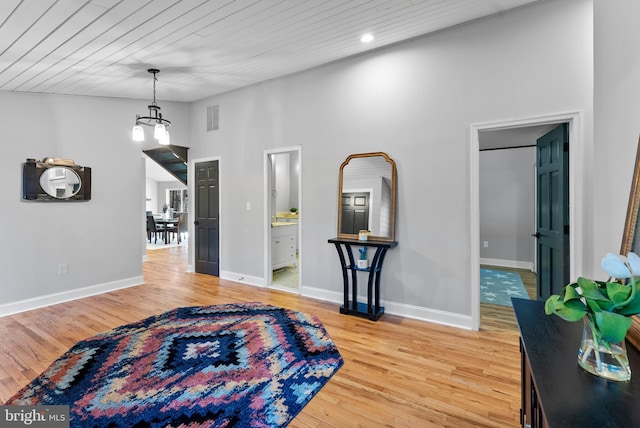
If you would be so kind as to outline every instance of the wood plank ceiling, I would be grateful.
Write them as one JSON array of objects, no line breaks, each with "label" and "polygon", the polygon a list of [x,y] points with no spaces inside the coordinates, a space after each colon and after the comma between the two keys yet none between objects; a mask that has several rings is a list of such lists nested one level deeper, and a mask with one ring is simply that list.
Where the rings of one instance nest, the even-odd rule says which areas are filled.
[{"label": "wood plank ceiling", "polygon": [[[537,0],[202,0],[0,0],[0,91],[7,91],[150,99],[152,82],[148,68],[159,68],[157,100],[191,101],[303,70],[416,37],[533,2]],[[370,31],[376,39],[368,44],[360,43],[360,35]]]}]

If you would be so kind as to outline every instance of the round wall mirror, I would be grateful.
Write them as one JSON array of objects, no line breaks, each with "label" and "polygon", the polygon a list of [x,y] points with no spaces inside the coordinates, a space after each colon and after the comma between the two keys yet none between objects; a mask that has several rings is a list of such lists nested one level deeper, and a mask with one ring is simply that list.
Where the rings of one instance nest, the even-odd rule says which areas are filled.
[{"label": "round wall mirror", "polygon": [[396,190],[396,164],[386,153],[380,152],[350,155],[340,167],[340,184],[338,204],[338,238],[357,238],[360,230],[370,230],[370,238],[387,241],[394,241],[395,225]]},{"label": "round wall mirror", "polygon": [[64,199],[69,198],[75,195],[80,191],[81,185],[81,180],[78,174],[71,169],[64,167],[58,166],[46,169],[40,177],[40,185],[44,192],[50,196],[57,199]]}]

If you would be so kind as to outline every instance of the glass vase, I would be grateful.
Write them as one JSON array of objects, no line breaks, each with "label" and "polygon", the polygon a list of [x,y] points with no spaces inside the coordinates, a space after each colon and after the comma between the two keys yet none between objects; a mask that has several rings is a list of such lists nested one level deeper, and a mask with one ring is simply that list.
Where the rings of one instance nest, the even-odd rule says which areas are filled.
[{"label": "glass vase", "polygon": [[583,334],[581,344],[578,353],[578,365],[591,374],[613,381],[629,381],[631,377],[631,371],[627,355],[625,342],[624,338],[621,342],[610,342],[604,339],[600,336],[599,331],[585,315],[584,320]]}]

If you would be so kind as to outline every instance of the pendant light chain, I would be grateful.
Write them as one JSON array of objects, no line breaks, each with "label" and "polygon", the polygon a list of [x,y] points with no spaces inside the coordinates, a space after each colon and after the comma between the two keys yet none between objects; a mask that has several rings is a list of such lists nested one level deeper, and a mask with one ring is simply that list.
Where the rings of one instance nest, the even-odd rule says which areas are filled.
[{"label": "pendant light chain", "polygon": [[156,73],[157,72],[153,71],[153,105],[157,105],[156,100],[156,82],[157,80]]}]

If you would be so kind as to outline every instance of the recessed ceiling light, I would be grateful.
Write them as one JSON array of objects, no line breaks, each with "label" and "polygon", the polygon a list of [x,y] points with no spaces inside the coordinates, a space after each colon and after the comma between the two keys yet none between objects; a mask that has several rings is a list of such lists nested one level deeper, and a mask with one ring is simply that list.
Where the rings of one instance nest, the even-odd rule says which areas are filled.
[{"label": "recessed ceiling light", "polygon": [[374,36],[372,34],[368,33],[367,33],[363,35],[362,36],[360,40],[363,43],[369,43],[374,40]]}]

